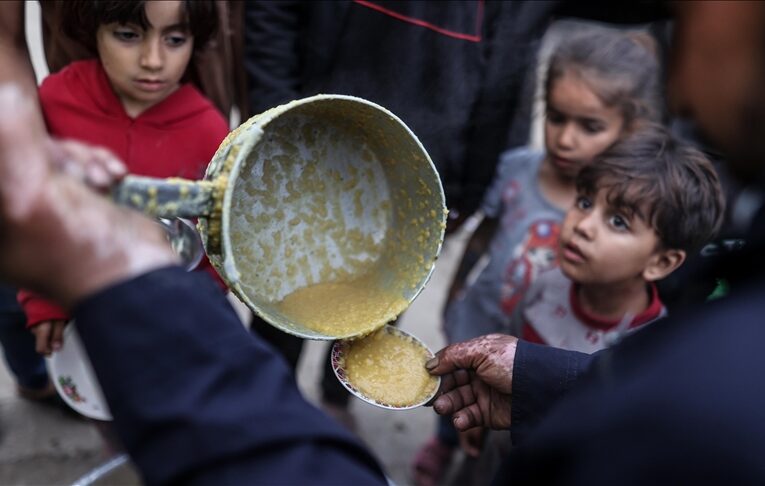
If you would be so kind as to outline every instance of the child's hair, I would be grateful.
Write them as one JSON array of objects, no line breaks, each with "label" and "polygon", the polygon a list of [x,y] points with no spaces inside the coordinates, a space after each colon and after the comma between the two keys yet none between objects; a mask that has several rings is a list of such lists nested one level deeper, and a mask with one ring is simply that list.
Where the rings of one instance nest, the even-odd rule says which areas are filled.
[{"label": "child's hair", "polygon": [[657,122],[661,117],[659,60],[656,52],[656,43],[650,35],[636,32],[626,33],[606,28],[592,27],[586,31],[574,35],[559,43],[551,57],[547,73],[545,89],[548,96],[555,81],[565,74],[572,74],[584,81],[607,107],[620,107],[625,123],[629,127],[635,119],[644,119]]},{"label": "child's hair", "polygon": [[[79,41],[94,52],[96,51],[96,34],[99,26],[116,22],[122,24],[135,24],[146,30],[149,26],[145,10],[146,0],[71,0],[64,3],[62,27],[68,36]],[[218,21],[218,14],[213,0],[185,0],[183,3],[187,32],[194,37],[194,52],[198,51],[204,48],[207,43],[216,33]]]},{"label": "child's hair", "polygon": [[710,161],[704,154],[687,143],[674,138],[667,130],[659,126],[649,125],[640,128],[614,145],[581,170],[576,179],[577,192],[593,196],[600,190],[606,190],[606,200],[613,206],[638,217],[649,224],[657,234],[664,248],[681,249],[688,252],[697,251],[715,235],[722,223],[725,201],[718,177]]}]

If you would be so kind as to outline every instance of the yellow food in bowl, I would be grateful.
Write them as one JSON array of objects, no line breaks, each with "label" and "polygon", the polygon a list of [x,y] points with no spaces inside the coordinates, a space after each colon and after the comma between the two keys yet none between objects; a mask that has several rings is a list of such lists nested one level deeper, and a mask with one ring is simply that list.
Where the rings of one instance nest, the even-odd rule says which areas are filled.
[{"label": "yellow food in bowl", "polygon": [[345,370],[348,381],[365,396],[382,403],[398,407],[418,404],[425,400],[435,391],[438,381],[426,371],[424,364],[432,357],[429,351],[411,338],[384,328],[366,337],[348,343],[348,348],[345,360]]},{"label": "yellow food in bowl", "polygon": [[407,300],[384,290],[372,284],[367,277],[353,281],[314,284],[294,291],[277,304],[277,309],[290,319],[310,329],[323,334],[340,338],[368,333],[382,326],[392,320],[408,306]]}]

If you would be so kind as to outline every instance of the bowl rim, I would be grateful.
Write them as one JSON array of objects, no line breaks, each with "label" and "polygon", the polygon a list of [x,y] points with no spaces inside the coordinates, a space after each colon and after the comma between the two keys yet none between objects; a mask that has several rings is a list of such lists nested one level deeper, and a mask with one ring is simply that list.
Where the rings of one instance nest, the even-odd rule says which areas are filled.
[{"label": "bowl rim", "polygon": [[[381,408],[393,410],[408,410],[420,407],[431,401],[437,394],[441,384],[441,376],[434,376],[436,383],[432,391],[422,400],[416,403],[403,406],[392,405],[375,399],[366,395],[355,387],[350,381],[345,370],[345,360],[348,349],[354,340],[337,340],[332,345],[330,357],[332,368],[335,375],[342,385],[352,394],[363,401]],[[385,324],[382,328],[372,332],[384,332],[403,337],[422,348],[426,350],[432,359],[435,355],[425,343],[411,333],[402,330],[389,324]]]}]

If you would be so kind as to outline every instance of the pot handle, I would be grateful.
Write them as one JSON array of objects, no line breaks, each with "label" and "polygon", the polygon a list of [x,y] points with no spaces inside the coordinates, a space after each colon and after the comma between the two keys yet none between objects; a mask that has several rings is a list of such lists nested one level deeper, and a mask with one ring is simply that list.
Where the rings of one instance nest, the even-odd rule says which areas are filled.
[{"label": "pot handle", "polygon": [[177,178],[171,178],[165,179],[128,175],[112,189],[111,197],[117,204],[135,209],[151,216],[169,218],[179,217],[186,218],[191,218],[211,215],[215,205],[215,193],[216,183],[207,180],[196,181]]}]

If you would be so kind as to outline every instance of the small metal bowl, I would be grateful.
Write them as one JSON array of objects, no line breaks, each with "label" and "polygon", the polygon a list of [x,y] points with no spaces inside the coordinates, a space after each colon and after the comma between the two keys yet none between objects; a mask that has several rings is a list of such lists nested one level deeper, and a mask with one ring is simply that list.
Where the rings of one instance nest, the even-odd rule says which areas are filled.
[{"label": "small metal bowl", "polygon": [[184,267],[187,271],[191,271],[197,268],[204,256],[204,250],[201,238],[194,225],[191,221],[181,218],[157,218],[158,222],[165,232],[166,237],[171,245],[174,252],[179,256]]},{"label": "small metal bowl", "polygon": [[[379,407],[394,410],[406,410],[416,408],[430,402],[436,394],[440,386],[441,377],[434,377],[434,385],[432,391],[415,403],[404,405],[394,405],[381,400],[376,399],[365,394],[354,385],[349,378],[346,369],[346,359],[351,347],[356,342],[372,336],[371,334],[362,338],[351,340],[339,340],[334,342],[331,351],[331,362],[332,368],[337,378],[340,382],[351,394],[368,403]],[[375,333],[382,332],[397,336],[427,351],[428,359],[432,358],[434,354],[423,342],[416,337],[408,333],[390,325],[386,325]]]}]

